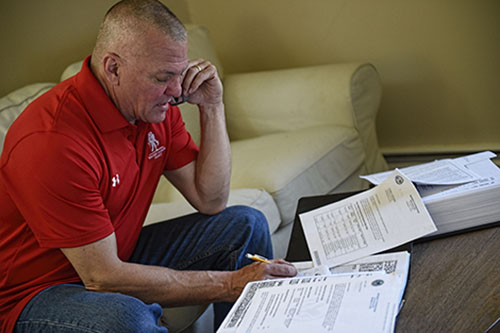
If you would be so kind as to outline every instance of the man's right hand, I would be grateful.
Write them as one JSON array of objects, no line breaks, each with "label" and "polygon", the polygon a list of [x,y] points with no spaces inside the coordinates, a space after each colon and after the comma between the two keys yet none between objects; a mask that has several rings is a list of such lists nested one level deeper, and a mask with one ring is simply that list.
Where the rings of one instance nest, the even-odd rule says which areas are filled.
[{"label": "man's right hand", "polygon": [[229,296],[230,297],[226,300],[233,303],[239,296],[247,283],[260,280],[292,277],[297,274],[296,268],[290,263],[281,259],[276,259],[268,263],[255,262],[236,271],[232,272]]}]

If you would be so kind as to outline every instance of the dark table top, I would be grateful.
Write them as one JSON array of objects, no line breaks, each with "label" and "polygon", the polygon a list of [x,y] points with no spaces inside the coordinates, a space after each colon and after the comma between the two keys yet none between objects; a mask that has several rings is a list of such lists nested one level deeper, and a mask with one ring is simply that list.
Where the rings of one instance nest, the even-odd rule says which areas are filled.
[{"label": "dark table top", "polygon": [[396,332],[484,332],[500,315],[500,227],[486,229],[414,244],[411,257],[411,274],[407,286],[404,305],[397,321]]}]

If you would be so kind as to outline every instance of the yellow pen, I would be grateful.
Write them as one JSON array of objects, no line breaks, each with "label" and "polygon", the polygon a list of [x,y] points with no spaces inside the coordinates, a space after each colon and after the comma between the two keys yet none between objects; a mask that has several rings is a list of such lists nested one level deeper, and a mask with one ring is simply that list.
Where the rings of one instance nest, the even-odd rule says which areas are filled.
[{"label": "yellow pen", "polygon": [[253,254],[247,253],[246,256],[247,258],[252,260],[261,262],[266,263],[270,263],[272,262],[268,259],[257,254]]}]

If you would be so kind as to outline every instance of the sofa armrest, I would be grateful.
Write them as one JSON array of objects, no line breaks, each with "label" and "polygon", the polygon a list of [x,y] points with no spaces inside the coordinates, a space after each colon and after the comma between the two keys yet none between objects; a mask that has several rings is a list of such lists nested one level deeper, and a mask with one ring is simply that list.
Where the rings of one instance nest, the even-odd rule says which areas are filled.
[{"label": "sofa armrest", "polygon": [[241,140],[273,133],[282,132],[323,125],[333,125],[352,128],[358,131],[365,147],[367,172],[372,172],[387,169],[379,150],[376,132],[375,120],[381,98],[382,90],[378,73],[373,65],[366,63],[344,63],[317,66],[239,74],[226,74],[224,81],[224,99],[226,107],[228,132],[232,140]]}]

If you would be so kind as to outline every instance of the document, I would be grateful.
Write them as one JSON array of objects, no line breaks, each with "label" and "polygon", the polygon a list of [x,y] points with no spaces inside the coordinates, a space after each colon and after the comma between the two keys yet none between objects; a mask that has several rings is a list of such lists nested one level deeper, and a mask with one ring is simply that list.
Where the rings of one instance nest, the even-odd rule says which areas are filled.
[{"label": "document", "polygon": [[312,276],[327,275],[331,275],[330,270],[330,268],[326,265],[314,266],[313,262],[311,261],[303,261],[301,262],[292,262],[292,263],[295,267],[297,270],[297,276]]},{"label": "document", "polygon": [[331,275],[338,274],[372,273],[398,274],[407,277],[410,263],[410,254],[406,251],[401,251],[397,252],[393,252],[368,256],[339,266],[331,267],[329,270]]},{"label": "document", "polygon": [[372,255],[337,266],[329,268],[327,265],[315,266],[312,261],[292,262],[298,272],[298,276],[336,275],[345,274],[368,273],[378,273],[383,272],[387,274],[400,274],[407,277],[410,261],[410,254],[406,251],[397,251],[399,252],[394,252]]},{"label": "document", "polygon": [[[410,260],[410,253],[406,251],[401,251],[395,252],[368,256],[346,264],[330,268],[329,270],[331,275],[348,274],[371,274],[376,273],[395,274],[401,277],[404,282],[400,291],[400,301],[402,300],[409,274]],[[402,304],[400,304],[401,309]]]},{"label": "document", "polygon": [[260,281],[247,284],[242,293],[219,329],[218,333],[241,332],[390,332],[394,331],[396,315],[399,309],[401,292],[406,282],[400,275],[394,274],[378,273],[303,277]]},{"label": "document", "polygon": [[[439,177],[447,177],[437,170],[435,175],[429,175],[433,170],[431,166],[440,164],[452,163],[462,170],[466,170],[470,175],[477,175],[477,179],[463,183],[451,184],[450,178],[444,181],[436,181],[428,183],[418,183],[416,187],[438,230],[428,236],[433,237],[439,235],[493,225],[500,220],[500,206],[497,201],[500,196],[500,169],[491,159],[497,155],[489,151],[482,152],[461,157],[452,160],[438,161],[410,167],[413,170],[427,170],[428,176],[424,177],[414,176],[421,179],[435,179]],[[376,184],[379,180],[384,179],[386,172],[362,177]],[[399,171],[408,176],[407,168],[403,168]],[[438,185],[442,183],[448,185]]]},{"label": "document", "polygon": [[[420,184],[447,185],[456,185],[478,180],[482,177],[468,167],[471,164],[484,160],[488,160],[496,156],[493,152],[488,151],[453,159],[444,159],[399,169],[413,182]],[[388,171],[359,177],[370,181],[373,185],[378,185],[390,175],[392,171]]]},{"label": "document", "polygon": [[483,188],[494,187],[500,185],[500,169],[489,159],[484,159],[482,160],[477,160],[467,165],[469,169],[479,175],[480,179],[456,186],[452,186],[420,185],[417,188],[425,203],[438,201],[444,198],[455,196],[456,197],[462,196],[468,193],[481,192]]},{"label": "document", "polygon": [[330,267],[340,265],[379,252],[398,246],[437,230],[426,208],[413,184],[407,177],[395,169],[379,186],[348,198],[299,215],[308,247],[311,254],[314,266],[326,265]]}]

